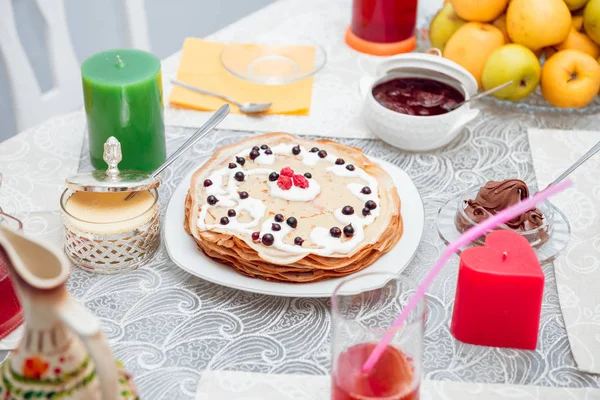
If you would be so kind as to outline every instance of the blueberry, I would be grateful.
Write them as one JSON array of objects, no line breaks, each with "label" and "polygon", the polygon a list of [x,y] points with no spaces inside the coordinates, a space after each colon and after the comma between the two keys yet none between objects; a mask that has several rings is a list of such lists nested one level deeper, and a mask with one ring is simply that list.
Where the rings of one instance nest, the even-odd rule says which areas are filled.
[{"label": "blueberry", "polygon": [[266,233],[268,234],[263,235],[262,239],[262,243],[267,246],[271,246],[274,242],[274,238],[272,234]]},{"label": "blueberry", "polygon": [[211,195],[207,197],[207,203],[210,205],[215,205],[219,200],[213,195]]},{"label": "blueberry", "polygon": [[236,216],[236,211],[234,209],[230,209],[229,211],[228,209],[228,217],[231,217],[232,218]]},{"label": "blueberry", "polygon": [[318,152],[318,156],[321,158],[323,158],[327,157],[327,152],[325,150],[321,150]]},{"label": "blueberry", "polygon": [[277,214],[274,216],[274,220],[277,222],[283,222],[284,218],[285,217],[281,214]]},{"label": "blueberry", "polygon": [[243,199],[247,199],[249,196],[249,194],[245,191],[241,191],[243,192],[238,192],[240,198]]},{"label": "blueberry", "polygon": [[371,189],[368,187],[366,186],[362,188],[361,191],[362,194],[368,195],[372,193]]},{"label": "blueberry", "polygon": [[229,163],[228,166],[229,169],[234,169],[238,166],[234,163]]},{"label": "blueberry", "polygon": [[249,157],[251,160],[255,160],[260,154],[258,150],[253,150],[249,153]]},{"label": "blueberry", "polygon": [[296,228],[297,226],[298,221],[297,220],[295,217],[289,217],[286,222],[292,228]]},{"label": "blueberry", "polygon": [[377,204],[372,200],[368,200],[365,204],[365,207],[371,210],[373,210],[377,208]]},{"label": "blueberry", "polygon": [[366,216],[371,214],[371,210],[368,208],[366,207],[362,209],[362,213],[365,217]]},{"label": "blueberry", "polygon": [[298,146],[294,146],[292,149],[292,154],[297,155],[299,155],[301,151],[300,147]]},{"label": "blueberry", "polygon": [[351,164],[348,164],[346,167],[346,169],[350,171],[354,171],[355,170],[355,166]]},{"label": "blueberry", "polygon": [[337,158],[335,162],[336,165],[341,165],[345,164],[345,161],[341,158]]},{"label": "blueberry", "polygon": [[280,175],[276,172],[272,172],[273,173],[270,173],[268,178],[270,179],[268,180],[273,182],[278,180],[279,176]]},{"label": "blueberry", "polygon": [[238,156],[237,158],[236,156],[236,162],[241,166],[243,166],[245,163],[245,158],[243,157]]},{"label": "blueberry", "polygon": [[350,237],[352,237],[353,236],[355,232],[354,229],[350,223],[349,225],[345,226],[343,230],[345,236]]},{"label": "blueberry", "polygon": [[205,179],[203,183],[204,187],[207,187],[212,185],[214,183],[209,179]]},{"label": "blueberry", "polygon": [[271,229],[274,231],[280,231],[281,229],[281,225],[277,223],[272,223]]},{"label": "blueberry", "polygon": [[271,149],[268,149],[264,151],[264,154],[267,155],[272,155],[273,153]]},{"label": "blueberry", "polygon": [[354,214],[354,210],[352,206],[347,205],[342,208],[342,214],[346,215],[350,215]]},{"label": "blueberry", "polygon": [[331,236],[337,238],[341,237],[341,230],[337,227],[332,227],[330,230],[330,232]]},{"label": "blueberry", "polygon": [[311,179],[312,178],[312,174],[308,172],[303,175],[308,179]]},{"label": "blueberry", "polygon": [[294,244],[299,246],[303,246],[302,245],[304,241],[301,237],[296,237],[294,240]]},{"label": "blueberry", "polygon": [[239,182],[243,182],[245,177],[244,173],[240,171],[239,171],[234,174],[234,179],[238,181]]},{"label": "blueberry", "polygon": [[312,147],[314,148],[311,148],[310,152],[313,153],[315,153],[319,151],[320,150],[316,147]]},{"label": "blueberry", "polygon": [[220,224],[225,225],[226,225],[230,222],[229,221],[228,217],[225,217],[225,216],[220,219]]}]

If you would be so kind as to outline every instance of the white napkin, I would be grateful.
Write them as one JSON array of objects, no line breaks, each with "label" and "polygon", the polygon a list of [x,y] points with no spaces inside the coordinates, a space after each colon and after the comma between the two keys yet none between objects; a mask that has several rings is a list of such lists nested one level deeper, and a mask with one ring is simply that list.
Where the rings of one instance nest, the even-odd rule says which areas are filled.
[{"label": "white napkin", "polygon": [[16,348],[24,334],[24,326],[23,324],[4,338],[5,339],[0,340],[0,351],[12,350]]},{"label": "white napkin", "polygon": [[[575,187],[552,198],[551,202],[565,213],[571,225],[571,238],[568,247],[555,262],[555,272],[560,304],[569,339],[570,346],[579,370],[592,373],[600,373],[600,274],[600,154],[596,154],[571,175],[575,183]],[[571,131],[530,129],[528,132],[539,189],[545,187],[600,140],[600,132],[586,131]]]},{"label": "white napkin", "polygon": [[[201,376],[196,394],[196,400],[330,400],[330,376],[294,375],[281,375],[226,371],[204,371]],[[503,400],[509,398],[513,400],[543,400],[596,399],[600,398],[600,390],[588,388],[580,389],[498,384],[482,384],[424,380],[421,385],[420,400]]]}]

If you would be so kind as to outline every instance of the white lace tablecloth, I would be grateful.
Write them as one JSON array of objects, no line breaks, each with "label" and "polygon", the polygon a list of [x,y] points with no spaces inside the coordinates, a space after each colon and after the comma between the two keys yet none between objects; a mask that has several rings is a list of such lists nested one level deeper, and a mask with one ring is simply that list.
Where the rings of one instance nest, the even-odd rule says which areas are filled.
[{"label": "white lace tablecloth", "polygon": [[[330,371],[329,300],[272,297],[242,292],[203,281],[184,272],[169,259],[162,245],[156,256],[144,268],[121,275],[101,277],[75,268],[69,281],[70,292],[100,318],[116,355],[133,374],[144,399],[193,399],[202,370],[231,370],[267,373],[325,375]],[[426,225],[423,240],[416,257],[404,273],[416,280],[421,280],[444,248],[434,225],[438,209],[450,198],[472,186],[489,180],[519,177],[536,187],[526,127],[592,130],[600,126],[600,116],[533,113],[503,108],[492,102],[482,102],[482,112],[455,141],[442,150],[424,154],[412,154],[401,152],[379,141],[360,139],[339,139],[342,143],[363,149],[366,154],[386,160],[406,170],[415,182],[424,200],[426,215]],[[544,266],[546,281],[538,347],[534,352],[464,345],[454,340],[448,329],[454,296],[458,258],[453,257],[429,292],[427,330],[424,351],[424,375],[425,379],[487,383],[501,383],[564,387],[600,387],[600,377],[579,372],[572,356],[559,305],[553,265]],[[2,204],[7,212],[15,212],[25,221],[27,233],[39,232],[60,243],[60,224],[54,200],[44,210],[36,205],[59,193],[61,177],[49,184],[19,169],[10,171],[16,178],[6,180],[0,194],[11,193],[9,204]],[[212,133],[163,173],[163,184],[159,190],[163,212],[174,188],[185,174],[221,146],[236,142],[255,133],[221,130]],[[38,138],[48,127],[43,125],[33,130],[35,138],[18,140],[25,143],[20,154],[0,153],[0,170],[6,177],[14,159],[30,162]],[[176,149],[194,130],[189,128],[166,127],[168,151]],[[52,137],[66,144],[85,132],[76,130],[76,120],[61,128],[70,135]],[[42,191],[30,192],[26,185],[21,190],[16,185],[28,181]],[[79,169],[90,167],[86,148]],[[34,171],[45,171],[45,166],[34,163]],[[28,201],[35,205],[30,211],[25,206]]]}]

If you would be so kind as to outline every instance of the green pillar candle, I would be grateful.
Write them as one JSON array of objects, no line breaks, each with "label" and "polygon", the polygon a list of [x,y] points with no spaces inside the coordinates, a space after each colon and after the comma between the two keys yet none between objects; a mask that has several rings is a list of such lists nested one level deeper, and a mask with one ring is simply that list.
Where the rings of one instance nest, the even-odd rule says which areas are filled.
[{"label": "green pillar candle", "polygon": [[119,169],[132,169],[150,172],[157,168],[166,158],[166,151],[163,116],[163,104],[161,66],[159,59],[147,52],[129,49],[107,51],[96,54],[85,60],[81,67],[84,95],[84,100],[87,117],[90,153],[92,165],[97,169],[106,169],[107,165],[103,160],[104,143],[111,136],[115,136],[121,144],[123,158],[119,165]]}]

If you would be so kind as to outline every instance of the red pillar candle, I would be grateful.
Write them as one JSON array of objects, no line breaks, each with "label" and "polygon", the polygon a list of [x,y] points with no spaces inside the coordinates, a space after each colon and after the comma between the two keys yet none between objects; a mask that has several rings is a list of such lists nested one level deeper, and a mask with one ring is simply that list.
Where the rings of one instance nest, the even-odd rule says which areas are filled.
[{"label": "red pillar candle", "polygon": [[499,230],[491,233],[487,236],[484,246],[470,248],[461,253],[456,294],[451,324],[451,332],[457,340],[470,344],[532,350],[536,348],[539,326],[544,283],[544,275],[538,260],[529,242],[515,231]]}]

